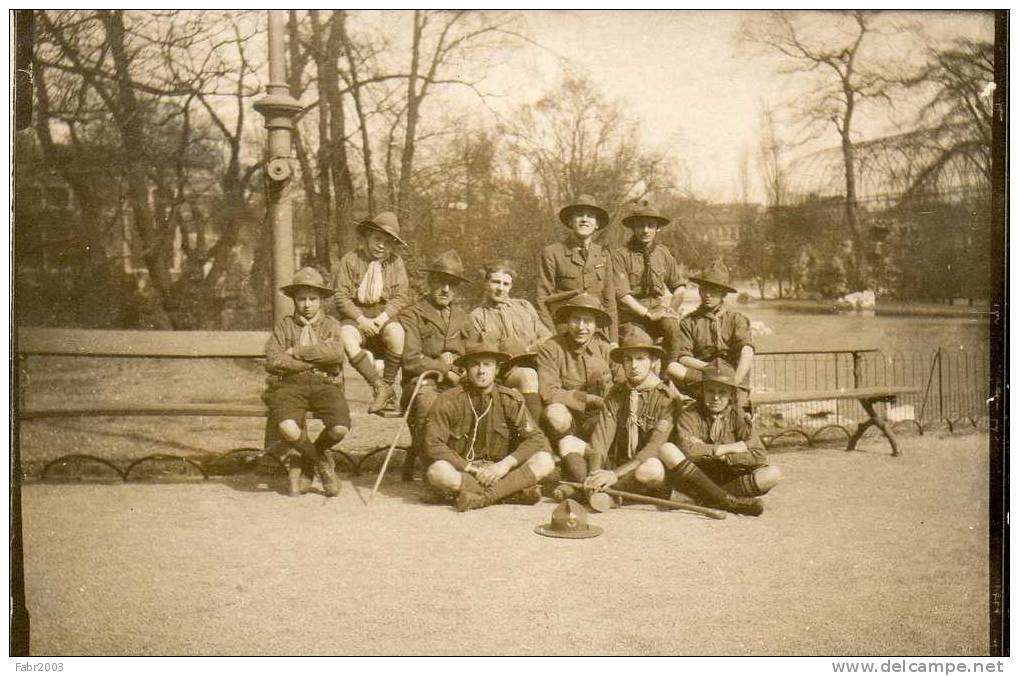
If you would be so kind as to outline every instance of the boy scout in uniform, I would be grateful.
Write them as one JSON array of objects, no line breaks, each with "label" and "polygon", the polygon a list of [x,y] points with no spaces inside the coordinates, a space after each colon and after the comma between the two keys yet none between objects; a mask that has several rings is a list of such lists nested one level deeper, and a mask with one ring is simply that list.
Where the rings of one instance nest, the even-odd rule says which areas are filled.
[{"label": "boy scout in uniform", "polygon": [[[440,393],[458,384],[461,373],[453,364],[456,358],[464,353],[464,330],[467,314],[457,302],[460,286],[471,282],[464,277],[463,265],[458,254],[451,250],[435,258],[426,269],[428,289],[427,295],[402,313],[399,319],[405,330],[405,339],[403,359],[402,407],[412,406],[408,419],[413,444],[403,465],[403,479],[412,479],[416,457],[424,455],[424,430],[428,413]],[[420,385],[413,404],[409,401],[417,378],[426,371],[439,371],[438,379],[429,378]]]},{"label": "boy scout in uniform", "polygon": [[[348,405],[344,395],[342,372],[344,353],[339,321],[324,314],[323,299],[333,295],[333,290],[326,286],[318,271],[309,267],[296,272],[292,284],[280,288],[282,292],[293,299],[296,312],[279,320],[266,344],[265,351],[268,389],[262,396],[268,406],[270,423],[301,456],[299,464],[285,460],[288,471],[288,495],[297,496],[310,490],[315,468],[319,471],[325,493],[330,497],[337,496],[340,490],[333,459],[328,450],[345,436],[351,425]],[[313,444],[304,434],[305,416],[309,410],[323,421],[325,428]]]},{"label": "boy scout in uniform", "polygon": [[572,231],[569,240],[548,245],[541,252],[539,277],[536,293],[536,298],[539,315],[548,327],[554,328],[553,319],[557,308],[567,301],[547,302],[550,297],[569,292],[586,293],[598,298],[610,321],[604,331],[606,338],[613,342],[617,340],[617,313],[610,252],[602,245],[593,241],[594,235],[609,224],[609,215],[590,195],[582,195],[559,211],[559,221]]},{"label": "boy scout in uniform", "polygon": [[780,481],[780,471],[768,463],[764,447],[754,430],[751,417],[737,405],[737,382],[734,370],[726,361],[719,358],[711,362],[702,372],[696,405],[687,408],[677,417],[674,435],[675,446],[721,488],[732,495],[750,497],[764,495]]},{"label": "boy scout in uniform", "polygon": [[475,337],[466,344],[465,353],[454,362],[466,371],[459,385],[439,395],[428,416],[425,439],[428,456],[433,461],[426,473],[426,481],[437,490],[457,494],[456,505],[459,512],[485,507],[516,494],[524,503],[533,504],[541,499],[537,483],[554,471],[554,463],[546,439],[531,418],[520,394],[495,382],[499,364],[510,356],[499,351],[495,343]]},{"label": "boy scout in uniform", "polygon": [[[544,421],[551,440],[557,440],[560,455],[565,456],[571,452],[583,454],[585,438],[589,438],[613,381],[610,356],[611,345],[596,331],[609,325],[611,319],[594,296],[582,293],[558,308],[555,314],[556,323],[565,325],[564,331],[546,342],[540,349],[538,355],[539,390],[544,406]],[[583,481],[583,477],[570,477],[575,481]]]},{"label": "boy scout in uniform", "polygon": [[616,297],[619,305],[620,334],[624,324],[637,326],[652,337],[661,339],[664,350],[662,361],[662,375],[669,365],[677,360],[679,351],[679,318],[672,309],[670,303],[673,293],[686,287],[681,268],[669,250],[656,242],[657,234],[671,221],[646,204],[637,207],[621,221],[633,232],[627,244],[613,251],[612,262]]},{"label": "boy scout in uniform", "polygon": [[701,300],[700,306],[680,320],[679,362],[669,365],[668,374],[681,389],[697,382],[700,372],[716,359],[722,359],[735,369],[735,382],[748,387],[753,362],[754,350],[749,319],[744,314],[730,310],[724,306],[725,295],[736,292],[729,284],[729,273],[726,267],[719,261],[699,277],[690,277],[697,284]]},{"label": "boy scout in uniform", "polygon": [[[393,386],[400,367],[404,345],[404,329],[395,317],[410,304],[410,287],[403,259],[393,251],[396,245],[407,245],[399,236],[399,226],[396,215],[391,212],[381,212],[368,220],[358,223],[358,231],[364,240],[362,246],[342,257],[332,278],[336,291],[336,310],[341,320],[344,346],[350,363],[373,388],[373,398],[368,413],[380,413],[395,402],[396,395]],[[371,353],[383,355],[385,372],[380,377]]]},{"label": "boy scout in uniform", "polygon": [[516,390],[522,394],[532,418],[535,422],[541,418],[542,410],[536,364],[534,360],[539,347],[553,335],[539,317],[534,307],[526,300],[509,296],[517,273],[509,261],[499,260],[486,264],[483,302],[469,313],[468,332],[477,334],[498,345],[501,350],[509,353],[511,358],[504,368],[503,384]]}]

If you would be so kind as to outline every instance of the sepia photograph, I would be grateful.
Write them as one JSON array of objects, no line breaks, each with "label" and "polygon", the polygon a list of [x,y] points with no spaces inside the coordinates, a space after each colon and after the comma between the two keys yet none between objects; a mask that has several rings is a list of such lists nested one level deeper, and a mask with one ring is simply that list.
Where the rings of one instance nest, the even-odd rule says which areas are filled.
[{"label": "sepia photograph", "polygon": [[959,671],[1000,673],[1009,645],[1007,396],[1008,10],[10,9],[10,656],[14,667],[64,672],[64,658],[134,656],[657,656],[713,658],[826,657],[819,671],[902,671]]}]

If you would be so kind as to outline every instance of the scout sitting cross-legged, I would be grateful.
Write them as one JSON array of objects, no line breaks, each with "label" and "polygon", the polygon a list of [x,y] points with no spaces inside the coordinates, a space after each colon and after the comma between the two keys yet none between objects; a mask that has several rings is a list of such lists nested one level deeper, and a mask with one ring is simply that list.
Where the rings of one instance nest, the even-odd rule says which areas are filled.
[{"label": "scout sitting cross-legged", "polygon": [[[342,375],[344,352],[339,322],[323,312],[323,299],[333,295],[333,290],[326,286],[321,275],[314,268],[304,268],[296,273],[292,284],[282,287],[282,292],[294,300],[295,314],[283,317],[277,324],[265,347],[266,369],[270,374],[268,381],[269,386],[263,397],[269,408],[270,422],[301,457],[300,463],[288,463],[289,495],[297,496],[310,490],[315,468],[319,470],[326,495],[332,497],[338,495],[340,489],[332,457],[327,451],[346,436],[351,424],[348,406],[344,394]],[[308,410],[324,421],[325,428],[313,444],[302,434]]]},{"label": "scout sitting cross-legged", "polygon": [[681,390],[685,390],[698,381],[700,373],[712,361],[719,358],[727,362],[735,371],[735,380],[743,387],[747,387],[753,362],[754,350],[749,320],[744,314],[727,309],[724,304],[725,296],[736,291],[729,283],[729,271],[721,262],[717,261],[711,268],[698,277],[690,277],[697,284],[701,300],[700,306],[680,321],[679,361],[669,365],[668,374]]},{"label": "scout sitting cross-legged", "polygon": [[549,297],[566,292],[588,293],[598,299],[604,312],[609,315],[609,322],[601,331],[610,342],[617,340],[617,326],[616,303],[610,253],[604,246],[593,239],[596,233],[609,225],[609,215],[590,195],[581,195],[570,204],[562,208],[559,213],[559,221],[570,230],[570,238],[565,242],[557,242],[544,247],[540,257],[540,272],[536,293],[537,308],[542,319],[550,328],[556,325],[556,331],[561,332],[562,328],[553,317],[562,303],[546,303]]},{"label": "scout sitting cross-legged", "polygon": [[501,382],[521,393],[533,420],[540,420],[542,411],[537,371],[536,356],[539,347],[553,335],[540,319],[534,307],[527,300],[509,297],[517,274],[511,263],[505,260],[498,260],[485,265],[484,297],[481,304],[469,313],[469,331],[481,335],[509,354],[511,359],[504,369]]},{"label": "scout sitting cross-legged", "polygon": [[409,406],[417,377],[427,371],[439,371],[439,379],[429,378],[420,384],[408,418],[413,445],[404,462],[403,477],[406,481],[412,478],[416,457],[425,457],[424,434],[427,415],[439,394],[458,384],[461,371],[452,364],[464,351],[463,331],[467,314],[456,301],[460,286],[471,283],[464,276],[463,265],[458,254],[451,250],[435,258],[426,269],[428,288],[427,295],[402,313],[399,318],[406,334],[403,361],[402,408]]},{"label": "scout sitting cross-legged", "polygon": [[695,388],[698,395],[696,405],[688,407],[677,417],[674,435],[675,446],[691,461],[724,490],[732,495],[750,497],[764,495],[779,482],[780,476],[778,468],[769,464],[764,447],[754,430],[751,417],[737,405],[737,382],[734,370],[727,362],[719,358],[709,363],[702,373],[700,385]]},{"label": "scout sitting cross-legged", "polygon": [[662,341],[663,348],[662,373],[664,378],[665,369],[679,358],[679,318],[670,305],[672,296],[677,290],[685,289],[685,282],[681,268],[667,247],[657,244],[658,232],[671,222],[655,209],[645,204],[635,208],[621,221],[633,234],[625,245],[614,250],[612,260],[616,293],[619,305],[620,334],[623,324],[636,325],[651,336]]},{"label": "scout sitting cross-legged", "polygon": [[[538,354],[538,370],[540,394],[545,405],[544,414],[545,429],[551,440],[557,441],[560,455],[583,451],[585,438],[589,438],[598,419],[613,380],[609,343],[598,333],[598,329],[608,326],[611,319],[594,296],[582,293],[558,308],[555,314],[556,325],[565,325],[565,330],[542,345]],[[567,471],[567,479],[581,483],[586,477],[586,473],[578,475]]]},{"label": "scout sitting cross-legged", "polygon": [[[397,245],[407,245],[399,236],[399,226],[395,213],[381,212],[370,219],[359,223],[358,230],[363,239],[362,245],[342,257],[332,278],[336,291],[336,310],[341,320],[344,346],[350,363],[373,388],[373,399],[368,409],[368,413],[380,413],[396,401],[393,385],[400,367],[404,346],[404,329],[396,319],[397,314],[410,304],[410,288],[404,262],[393,250]],[[369,350],[384,357],[384,371],[381,377],[377,370],[372,355]]]},{"label": "scout sitting cross-legged", "polygon": [[[625,381],[613,386],[606,397],[588,445],[578,439],[565,437],[572,442],[561,444],[563,471],[569,481],[582,480],[588,491],[597,491],[621,483],[628,489],[639,489],[645,483],[644,465],[654,458],[659,448],[668,438],[673,426],[672,403],[668,390],[657,374],[663,352],[640,327],[628,327],[621,334],[619,347],[610,352],[611,360],[622,365]],[[569,486],[561,486],[555,490],[557,499],[569,498],[574,492]]]},{"label": "scout sitting cross-legged", "polygon": [[456,505],[459,511],[482,508],[519,493],[521,501],[531,505],[541,499],[537,484],[554,471],[554,463],[546,439],[531,418],[520,394],[514,390],[495,384],[499,363],[509,358],[508,354],[498,351],[494,343],[474,336],[466,345],[464,356],[458,358],[455,363],[466,371],[459,385],[439,395],[431,409],[426,426],[426,445],[429,458],[433,461],[426,473],[426,481],[437,490],[457,494]]}]

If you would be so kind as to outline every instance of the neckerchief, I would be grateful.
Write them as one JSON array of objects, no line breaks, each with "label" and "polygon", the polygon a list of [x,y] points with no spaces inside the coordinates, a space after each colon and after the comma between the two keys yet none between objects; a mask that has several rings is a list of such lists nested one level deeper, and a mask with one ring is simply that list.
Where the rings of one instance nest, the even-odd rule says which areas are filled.
[{"label": "neckerchief", "polygon": [[657,295],[654,287],[651,260],[653,254],[658,245],[657,241],[653,241],[650,246],[645,248],[641,242],[635,238],[630,239],[631,247],[642,255],[644,268],[643,268],[641,280],[641,295],[644,297],[649,297]]},{"label": "neckerchief", "polygon": [[316,345],[318,342],[318,337],[313,327],[321,323],[324,318],[324,312],[321,308],[310,320],[297,313],[293,315],[295,323],[302,328],[298,341],[298,346],[305,346]]},{"label": "neckerchief", "polygon": [[722,340],[721,320],[725,305],[721,304],[713,310],[705,306],[701,307],[704,316],[710,320],[710,327],[711,339],[719,355],[727,349]]},{"label": "neckerchief", "polygon": [[381,299],[384,288],[384,279],[382,262],[376,259],[372,259],[368,264],[367,269],[356,291],[356,298],[359,303],[363,305],[370,305],[378,303]]},{"label": "neckerchief", "polygon": [[627,453],[627,458],[633,458],[639,444],[639,416],[643,394],[656,388],[661,382],[658,376],[653,373],[649,373],[645,380],[629,390],[629,396],[626,427],[628,436]]}]

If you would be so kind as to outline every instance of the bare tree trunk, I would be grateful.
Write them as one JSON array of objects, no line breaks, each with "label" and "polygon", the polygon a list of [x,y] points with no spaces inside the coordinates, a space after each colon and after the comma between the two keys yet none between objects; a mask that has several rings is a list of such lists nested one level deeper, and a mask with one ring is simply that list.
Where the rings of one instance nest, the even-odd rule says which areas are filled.
[{"label": "bare tree trunk", "polygon": [[406,118],[406,125],[400,167],[399,187],[397,193],[397,211],[402,217],[409,198],[417,129],[420,112],[420,94],[418,88],[418,79],[420,72],[420,58],[421,44],[425,21],[421,10],[414,10],[413,25],[411,67],[408,82]]}]

